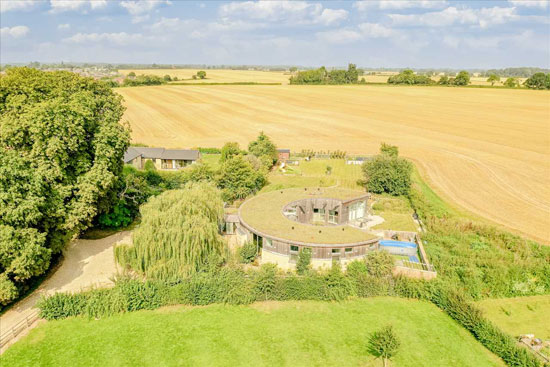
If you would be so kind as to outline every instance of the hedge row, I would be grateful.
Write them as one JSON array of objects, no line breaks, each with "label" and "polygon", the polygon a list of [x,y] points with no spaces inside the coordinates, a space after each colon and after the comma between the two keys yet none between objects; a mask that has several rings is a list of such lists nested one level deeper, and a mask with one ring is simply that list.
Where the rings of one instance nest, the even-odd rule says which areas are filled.
[{"label": "hedge row", "polygon": [[343,273],[337,267],[325,274],[313,273],[302,276],[291,275],[285,276],[278,275],[275,267],[267,265],[255,272],[245,272],[239,269],[223,268],[214,272],[197,274],[182,282],[171,284],[155,281],[142,281],[128,278],[120,279],[112,289],[94,290],[82,293],[72,294],[59,293],[40,302],[41,317],[50,320],[82,315],[95,318],[144,309],[153,309],[172,304],[205,305],[214,303],[243,304],[266,300],[320,300],[327,301],[342,300],[352,297],[369,297],[386,295],[420,299],[432,302],[443,310],[469,331],[486,347],[505,361],[509,366],[520,367],[540,367],[538,360],[525,349],[518,346],[512,338],[501,331],[483,316],[479,310],[460,292],[447,286],[442,282],[437,280],[429,282],[417,281],[405,278],[376,277],[360,271]]}]

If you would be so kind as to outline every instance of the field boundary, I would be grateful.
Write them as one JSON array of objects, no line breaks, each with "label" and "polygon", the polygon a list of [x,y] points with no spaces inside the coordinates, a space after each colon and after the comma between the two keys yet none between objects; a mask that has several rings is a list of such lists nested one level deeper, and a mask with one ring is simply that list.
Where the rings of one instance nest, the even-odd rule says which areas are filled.
[{"label": "field boundary", "polygon": [[0,336],[0,348],[2,348],[15,338],[22,332],[29,328],[39,319],[40,311],[39,309],[34,309],[31,313],[21,320],[7,331],[3,332]]}]

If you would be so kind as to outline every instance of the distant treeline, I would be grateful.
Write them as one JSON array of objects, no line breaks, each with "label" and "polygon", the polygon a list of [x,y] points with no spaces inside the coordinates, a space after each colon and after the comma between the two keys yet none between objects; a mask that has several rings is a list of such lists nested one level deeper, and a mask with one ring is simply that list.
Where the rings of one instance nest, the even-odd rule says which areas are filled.
[{"label": "distant treeline", "polygon": [[359,75],[359,70],[357,69],[355,64],[349,64],[347,70],[334,70],[328,71],[324,66],[318,69],[312,70],[300,71],[295,75],[290,78],[290,84],[311,84],[316,85],[327,84],[331,84],[335,85],[340,84],[350,84],[365,83],[364,77],[359,83],[358,79]]},{"label": "distant treeline", "polygon": [[532,76],[537,73],[550,73],[550,69],[546,69],[535,67],[518,67],[516,68],[492,69],[490,69],[481,74],[484,76],[489,76],[492,74],[494,74],[506,77],[521,77],[528,78]]}]

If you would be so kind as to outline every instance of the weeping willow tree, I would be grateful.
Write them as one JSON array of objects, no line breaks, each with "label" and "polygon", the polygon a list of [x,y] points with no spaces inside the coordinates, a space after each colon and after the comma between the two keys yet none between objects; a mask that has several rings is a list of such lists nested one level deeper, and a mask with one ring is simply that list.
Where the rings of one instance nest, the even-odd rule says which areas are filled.
[{"label": "weeping willow tree", "polygon": [[146,276],[146,277],[166,280],[177,279],[204,268],[210,256],[225,256],[226,245],[219,233],[219,227],[223,218],[223,204],[220,192],[216,187],[209,183],[195,183],[186,185],[184,189],[168,191],[152,199],[140,209],[142,220],[140,225],[134,232],[132,245],[120,245],[115,248],[115,257],[120,264]]}]

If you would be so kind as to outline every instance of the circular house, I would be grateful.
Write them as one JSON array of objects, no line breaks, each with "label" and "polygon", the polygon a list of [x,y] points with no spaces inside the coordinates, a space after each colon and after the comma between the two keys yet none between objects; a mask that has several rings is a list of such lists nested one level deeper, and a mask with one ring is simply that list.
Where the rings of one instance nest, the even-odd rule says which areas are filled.
[{"label": "circular house", "polygon": [[307,249],[312,253],[311,262],[313,267],[331,266],[334,261],[339,261],[345,265],[348,261],[365,256],[368,252],[378,250],[379,246],[379,238],[362,228],[366,220],[368,193],[340,188],[296,188],[274,191],[258,195],[246,201],[240,206],[235,221],[239,242],[252,241],[261,249],[261,263],[275,263],[285,269],[294,267],[300,251]]}]

